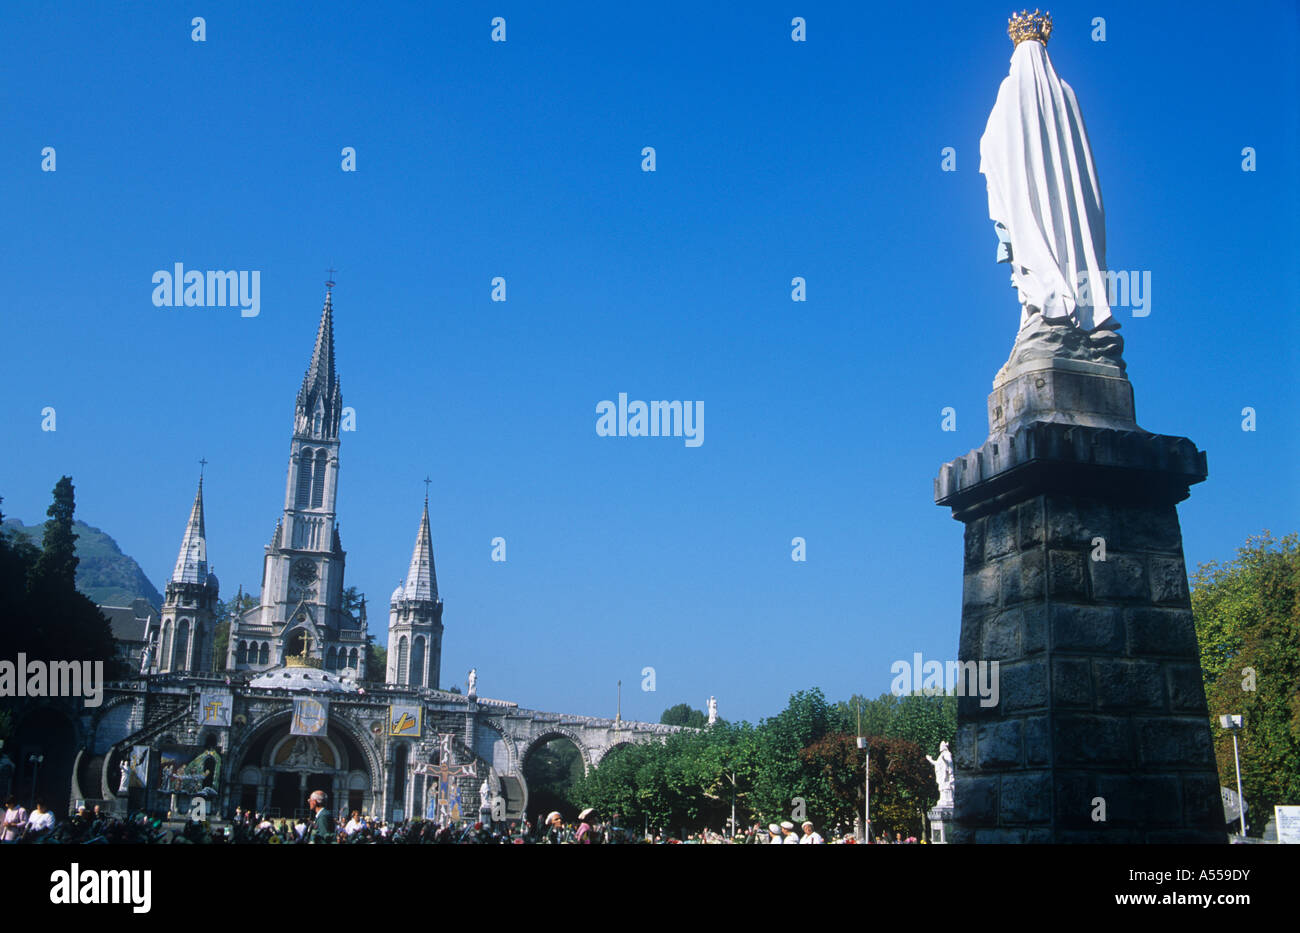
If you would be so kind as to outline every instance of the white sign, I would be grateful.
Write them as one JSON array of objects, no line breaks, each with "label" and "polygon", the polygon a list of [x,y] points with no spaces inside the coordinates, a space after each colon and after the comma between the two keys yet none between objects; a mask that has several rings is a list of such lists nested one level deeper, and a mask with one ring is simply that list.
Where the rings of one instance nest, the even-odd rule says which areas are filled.
[{"label": "white sign", "polygon": [[1300,806],[1275,806],[1275,820],[1277,831],[1277,844],[1300,844]]}]

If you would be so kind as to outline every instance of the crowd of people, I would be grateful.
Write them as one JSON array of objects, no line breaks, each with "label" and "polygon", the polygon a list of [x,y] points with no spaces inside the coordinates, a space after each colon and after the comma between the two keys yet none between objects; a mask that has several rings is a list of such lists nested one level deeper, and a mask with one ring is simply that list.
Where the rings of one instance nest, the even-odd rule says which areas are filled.
[{"label": "crowd of people", "polygon": [[[856,844],[852,829],[837,824],[825,839],[810,820],[797,827],[791,820],[730,832],[709,830],[675,835],[665,830],[634,831],[624,826],[618,813],[602,821],[591,807],[581,811],[576,822],[566,822],[556,810],[535,822],[528,819],[491,822],[417,820],[387,821],[355,811],[336,815],[328,809],[323,790],[309,795],[307,812],[297,817],[276,819],[240,807],[225,821],[173,820],[165,813],[134,812],[123,816],[84,806],[65,819],[56,819],[40,799],[30,813],[12,797],[6,801],[0,840],[5,843],[114,844],[533,844]],[[896,833],[894,840],[879,835],[875,843],[917,843],[915,838]]]}]

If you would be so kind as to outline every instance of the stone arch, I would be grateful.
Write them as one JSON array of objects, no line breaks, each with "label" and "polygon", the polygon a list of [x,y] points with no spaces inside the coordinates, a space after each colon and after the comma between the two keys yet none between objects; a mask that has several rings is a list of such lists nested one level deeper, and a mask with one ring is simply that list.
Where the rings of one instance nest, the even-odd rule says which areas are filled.
[{"label": "stone arch", "polygon": [[567,739],[578,749],[584,768],[584,774],[588,773],[592,764],[592,750],[579,733],[566,727],[548,726],[537,728],[529,740],[518,762],[518,768],[521,773],[529,756],[539,747],[558,737]]},{"label": "stone arch", "polygon": [[[15,710],[12,736],[6,740],[4,751],[16,764],[14,793],[29,801],[39,796],[45,798],[49,810],[60,816],[67,812],[86,741],[81,718],[76,713],[76,708],[57,701],[47,701]],[[39,765],[28,764],[32,754],[44,756]]]},{"label": "stone arch", "polygon": [[505,744],[509,758],[510,765],[506,772],[497,769],[499,773],[521,773],[522,765],[522,760],[516,738],[500,719],[486,717],[481,720],[482,724],[497,733]]},{"label": "stone arch", "polygon": [[[538,816],[547,808],[546,797],[541,790],[530,786],[528,772],[531,757],[539,749],[556,739],[563,739],[571,743],[577,751],[579,759],[582,763],[583,775],[589,773],[591,766],[591,751],[578,732],[565,727],[550,725],[546,725],[536,729],[528,742],[518,763],[517,770],[513,776],[518,780],[522,792],[524,813],[528,812],[529,807],[538,806]],[[564,807],[557,806],[562,812]],[[576,815],[570,812],[569,817]]]},{"label": "stone arch", "polygon": [[619,749],[626,748],[637,743],[629,739],[618,741],[602,747],[596,750],[596,758],[593,764],[598,767],[609,754]]},{"label": "stone arch", "polygon": [[[365,770],[370,778],[372,789],[377,801],[383,790],[383,779],[386,772],[380,751],[375,747],[373,734],[363,726],[331,704],[329,716],[329,726],[339,728],[361,752],[362,762],[349,762],[351,770]],[[288,708],[270,714],[264,717],[238,741],[232,743],[227,755],[226,773],[230,775],[241,774],[250,767],[262,771],[263,762],[246,760],[250,750],[274,731],[288,728],[292,718],[293,710],[291,704]],[[234,781],[228,783],[224,794],[228,796],[234,792]]]}]

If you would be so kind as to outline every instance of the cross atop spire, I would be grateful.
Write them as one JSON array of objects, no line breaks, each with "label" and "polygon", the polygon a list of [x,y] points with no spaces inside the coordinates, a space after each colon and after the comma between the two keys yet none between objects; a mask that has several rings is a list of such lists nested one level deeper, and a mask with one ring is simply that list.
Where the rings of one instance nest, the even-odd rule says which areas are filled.
[{"label": "cross atop spire", "polygon": [[325,283],[327,290],[327,295],[335,285],[334,276],[336,270],[331,266],[327,273],[327,279]]},{"label": "cross atop spire", "polygon": [[429,491],[429,487],[431,483],[431,479],[426,476],[425,480],[423,481],[426,486],[425,502],[426,512],[427,512],[428,497]]},{"label": "cross atop spire", "polygon": [[201,468],[199,483],[201,487],[203,481],[204,471],[206,465],[208,461],[204,458],[199,461]]}]

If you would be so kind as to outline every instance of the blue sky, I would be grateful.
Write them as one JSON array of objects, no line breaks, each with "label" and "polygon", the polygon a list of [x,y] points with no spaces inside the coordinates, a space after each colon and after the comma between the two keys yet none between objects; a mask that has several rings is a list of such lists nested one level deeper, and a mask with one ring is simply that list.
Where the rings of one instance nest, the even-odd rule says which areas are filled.
[{"label": "blue sky", "polygon": [[[1014,337],[1019,308],[995,253],[977,144],[1010,56],[1005,5],[748,4],[743,7],[471,4],[289,7],[278,4],[7,6],[0,19],[0,214],[6,248],[0,251],[0,491],[5,515],[38,522],[59,475],[75,477],[79,517],[111,533],[161,587],[174,561],[203,456],[210,555],[227,595],[259,584],[262,554],[282,505],[293,401],[309,356],[327,267],[335,265],[337,363],[358,430],[343,436],[339,507],[350,582],[370,595],[372,632],[384,642],[387,597],[409,561],[427,474],[439,582],[445,602],[444,684],[478,667],[480,692],[544,709],[610,716],[621,677],[624,716],[656,720],[665,706],[717,696],[723,717],[756,719],[780,711],[791,691],[818,685],[832,698],[887,691],[895,658],[955,656],[960,611],[961,526],[931,501],[936,470],[986,437],[985,397]],[[1105,196],[1109,267],[1153,272],[1150,316],[1119,312],[1142,427],[1190,437],[1208,453],[1210,476],[1180,508],[1188,564],[1228,559],[1251,533],[1297,529],[1298,404],[1297,13],[1292,2],[1254,7],[1248,37],[1219,10],[1176,4],[1054,4],[1053,63],[1079,96]],[[151,274],[178,261],[192,269],[260,269],[261,312],[153,307]],[[705,401],[705,442],[596,437],[595,404],[618,396]],[[791,16],[807,18],[808,42],[790,41]],[[192,15],[206,16],[206,43],[190,41]],[[794,275],[807,278],[808,302],[789,300]],[[508,302],[490,301],[492,277],[507,278]],[[508,562],[490,561],[492,537],[507,538]],[[807,538],[808,562],[790,561],[792,537]],[[642,146],[657,148],[657,172],[640,171]],[[507,43],[488,40],[496,15],[507,18]],[[356,147],[357,172],[340,171],[342,147]],[[956,148],[957,172],[940,171],[942,147]],[[56,147],[57,172],[39,170],[44,146]],[[1258,172],[1240,170],[1244,146],[1257,149]],[[1258,431],[1241,431],[1242,407],[1257,409]],[[957,432],[939,429],[944,406],[957,409]],[[41,431],[43,407],[57,409],[57,432]],[[643,667],[656,668],[656,692],[640,690]],[[1106,17],[1106,42],[1089,39],[1096,15]]]}]

